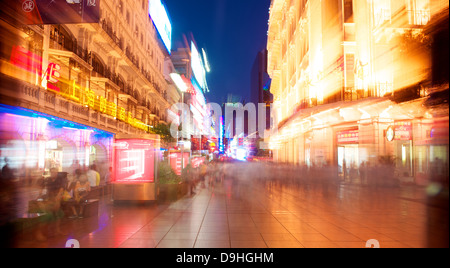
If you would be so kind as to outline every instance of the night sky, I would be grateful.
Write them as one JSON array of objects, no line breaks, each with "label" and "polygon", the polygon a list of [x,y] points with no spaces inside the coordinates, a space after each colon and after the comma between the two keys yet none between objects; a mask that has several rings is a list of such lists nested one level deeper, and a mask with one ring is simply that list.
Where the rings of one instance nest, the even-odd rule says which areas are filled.
[{"label": "night sky", "polygon": [[203,47],[207,53],[211,68],[211,72],[206,75],[210,91],[206,96],[208,102],[215,102],[220,104],[226,101],[228,94],[238,95],[248,101],[250,97],[250,79],[252,67],[258,52],[266,47],[269,14],[270,0],[164,0],[172,22],[173,32],[173,48],[175,49],[183,39],[183,34],[188,35],[192,33],[200,51]]}]

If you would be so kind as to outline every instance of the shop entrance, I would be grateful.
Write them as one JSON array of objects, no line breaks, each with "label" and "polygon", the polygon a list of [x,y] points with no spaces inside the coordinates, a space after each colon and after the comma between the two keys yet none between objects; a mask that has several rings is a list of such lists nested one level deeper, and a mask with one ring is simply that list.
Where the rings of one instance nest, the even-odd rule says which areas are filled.
[{"label": "shop entrance", "polygon": [[48,175],[50,173],[50,169],[55,168],[60,172],[66,171],[70,173],[70,168],[73,162],[76,158],[76,150],[74,145],[63,139],[57,138],[58,139],[53,139],[45,142],[45,155],[44,153],[45,158],[44,173]]},{"label": "shop entrance", "polygon": [[97,144],[95,144],[90,147],[90,155],[89,159],[90,165],[95,164],[99,165],[100,164],[107,163],[108,161],[108,157],[106,149],[102,146]]},{"label": "shop entrance", "polygon": [[397,164],[396,166],[398,170],[398,172],[400,176],[405,178],[409,177],[413,177],[413,159],[412,152],[413,154],[412,145],[412,141],[407,141],[401,142],[399,141],[396,148],[397,152],[396,151],[397,159]]},{"label": "shop entrance", "polygon": [[57,140],[51,140],[46,142],[45,147],[45,169],[44,169],[46,174],[50,174],[50,169],[55,168],[59,170],[57,171],[62,171],[63,155],[63,149],[61,145],[59,144]]},{"label": "shop entrance", "polygon": [[342,180],[347,181],[352,179],[350,175],[358,169],[359,161],[359,146],[355,144],[356,145],[349,145],[339,146],[338,149],[338,164],[339,176]]}]

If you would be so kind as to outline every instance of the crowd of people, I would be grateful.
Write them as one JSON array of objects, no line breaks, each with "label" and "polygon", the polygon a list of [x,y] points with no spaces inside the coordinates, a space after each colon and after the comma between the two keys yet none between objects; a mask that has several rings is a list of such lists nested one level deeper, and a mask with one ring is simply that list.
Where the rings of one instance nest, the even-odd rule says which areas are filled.
[{"label": "crowd of people", "polygon": [[249,163],[213,161],[194,168],[189,165],[183,172],[183,178],[190,184],[191,193],[195,193],[195,189],[198,185],[211,187],[218,181],[223,181],[224,178],[237,179],[242,181],[249,180],[273,184],[296,185],[319,184],[338,185],[343,184],[354,184],[377,188],[378,187],[394,187],[399,185],[399,179],[394,166],[383,162],[372,164],[368,162],[363,162],[358,166],[353,165],[341,167],[327,163],[320,165],[296,165],[266,162],[253,162]]},{"label": "crowd of people", "polygon": [[214,187],[215,183],[223,181],[225,174],[224,165],[217,161],[213,161],[209,163],[205,163],[195,168],[190,164],[183,170],[182,177],[189,185],[189,191],[190,195],[196,194],[195,190],[198,185],[203,188],[210,187]]}]

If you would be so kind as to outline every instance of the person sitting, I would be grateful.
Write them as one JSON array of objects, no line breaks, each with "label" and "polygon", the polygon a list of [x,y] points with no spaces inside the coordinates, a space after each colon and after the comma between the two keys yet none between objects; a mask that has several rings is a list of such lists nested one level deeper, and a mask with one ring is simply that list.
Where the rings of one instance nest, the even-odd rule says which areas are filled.
[{"label": "person sitting", "polygon": [[[72,207],[72,212],[73,210],[74,215],[69,218],[83,218],[83,203],[87,202],[87,197],[91,189],[91,187],[87,177],[86,174],[81,174],[74,188],[74,203]],[[79,208],[79,212],[77,212],[77,208]]]}]

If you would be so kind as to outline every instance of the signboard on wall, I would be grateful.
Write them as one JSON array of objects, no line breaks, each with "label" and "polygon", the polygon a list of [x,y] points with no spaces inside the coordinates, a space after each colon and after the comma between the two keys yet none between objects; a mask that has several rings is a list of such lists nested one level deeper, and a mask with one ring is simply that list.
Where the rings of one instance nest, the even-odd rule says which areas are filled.
[{"label": "signboard on wall", "polygon": [[359,131],[357,130],[349,130],[347,131],[341,131],[337,133],[337,143],[342,144],[358,144],[359,142]]},{"label": "signboard on wall", "polygon": [[100,8],[99,10],[100,0],[19,0],[16,8],[20,15],[24,17],[26,24],[64,24],[87,23],[99,23],[100,19]]},{"label": "signboard on wall", "polygon": [[410,122],[396,122],[395,125],[395,140],[404,141],[408,141],[412,140],[412,123]]},{"label": "signboard on wall", "polygon": [[387,130],[385,132],[385,136],[387,140],[391,142],[394,141],[411,141],[412,139],[412,122],[408,122],[403,121],[399,122],[395,122],[394,126],[389,126]]}]

